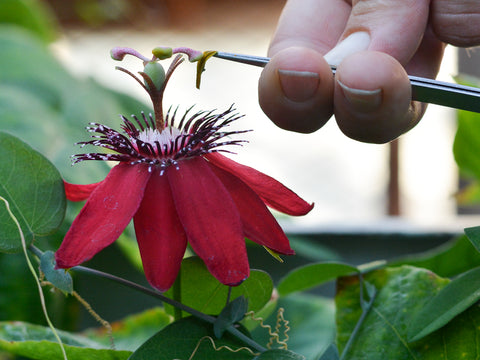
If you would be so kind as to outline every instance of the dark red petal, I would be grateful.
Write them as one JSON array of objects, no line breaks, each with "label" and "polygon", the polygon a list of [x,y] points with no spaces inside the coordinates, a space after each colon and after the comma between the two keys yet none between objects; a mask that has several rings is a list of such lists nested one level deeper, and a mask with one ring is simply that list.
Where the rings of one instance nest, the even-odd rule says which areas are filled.
[{"label": "dark red petal", "polygon": [[271,177],[252,168],[238,163],[228,158],[217,152],[214,152],[203,156],[215,165],[225,170],[238,177],[254,190],[267,205],[274,209],[289,215],[293,215],[297,216],[306,214],[313,208],[314,204],[309,204],[292,191],[276,180]]},{"label": "dark red petal", "polygon": [[144,197],[137,212],[134,217],[135,230],[139,246],[145,273],[147,279],[151,285],[161,291],[166,291],[172,286],[178,273],[187,244],[187,238],[179,219],[174,205],[169,183],[166,176],[160,176],[158,169],[153,173],[147,185]]},{"label": "dark red petal", "polygon": [[239,284],[249,276],[249,267],[241,220],[237,209],[230,195],[222,183],[212,171],[204,158],[198,157],[180,161],[177,169],[173,166],[168,167],[166,172],[171,188],[176,209],[187,235],[188,240],[196,254],[202,258],[210,272],[223,284],[234,286]]},{"label": "dark red petal", "polygon": [[70,268],[88,260],[101,250],[116,240],[123,231],[137,210],[143,197],[146,184],[151,175],[148,171],[148,166],[120,163],[111,170],[105,179],[91,194],[86,203],[72,224],[55,256],[58,268]]},{"label": "dark red petal", "polygon": [[78,184],[74,184],[63,181],[65,190],[66,198],[70,201],[76,202],[86,200],[95,189],[101,182],[90,184],[82,185]]},{"label": "dark red petal", "polygon": [[252,189],[236,176],[210,163],[209,165],[217,176],[222,182],[230,193],[239,211],[244,228],[244,234],[251,240],[259,244],[267,247],[278,253],[289,255],[293,255],[294,253],[289,244],[289,240],[273,216],[260,198]]}]

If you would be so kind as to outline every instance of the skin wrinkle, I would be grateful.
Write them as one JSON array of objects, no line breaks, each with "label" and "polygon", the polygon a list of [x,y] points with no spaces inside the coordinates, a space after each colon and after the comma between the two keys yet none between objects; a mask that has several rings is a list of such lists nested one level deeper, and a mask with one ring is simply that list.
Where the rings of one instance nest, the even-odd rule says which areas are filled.
[{"label": "skin wrinkle", "polygon": [[[431,20],[435,32],[440,39],[453,45],[461,47],[480,45],[480,39],[479,32],[480,28],[480,10],[478,4],[478,0],[472,0],[468,1],[464,0],[460,3],[456,1],[434,0],[431,6]],[[468,23],[470,26],[466,27],[464,23]]]},{"label": "skin wrinkle", "polygon": [[438,37],[444,41],[455,46],[462,47],[469,47],[480,44],[480,39],[475,30],[473,33],[466,33],[464,23],[477,24],[480,22],[480,14],[476,13],[472,13],[470,14],[443,14],[435,18],[434,25],[434,30]]},{"label": "skin wrinkle", "polygon": [[[376,50],[384,52],[394,57],[403,65],[409,62],[417,50],[422,40],[422,36],[427,25],[427,15],[429,10],[428,1],[423,0],[409,1],[409,4],[400,6],[392,6],[392,0],[388,1],[384,1],[380,4],[376,1],[364,0],[356,3],[352,9],[352,14],[346,26],[348,30],[342,35],[342,39],[351,33],[359,30],[368,31],[371,35],[372,41],[368,50]],[[393,30],[394,28],[417,29],[411,32],[419,35],[415,37],[405,37],[405,34]],[[385,23],[385,17],[390,17],[394,23]],[[399,48],[397,44],[405,44]],[[372,6],[375,6],[375,11],[372,11]],[[368,28],[363,24],[369,24]],[[407,43],[405,39],[409,39]]]}]

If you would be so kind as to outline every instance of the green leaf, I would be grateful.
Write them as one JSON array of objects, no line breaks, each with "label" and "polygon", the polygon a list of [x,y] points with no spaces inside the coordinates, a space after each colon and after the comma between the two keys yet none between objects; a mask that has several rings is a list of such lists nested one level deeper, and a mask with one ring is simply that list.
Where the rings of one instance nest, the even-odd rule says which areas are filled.
[{"label": "green leaf", "polygon": [[[364,359],[374,360],[395,359],[436,359],[459,358],[460,353],[464,359],[475,358],[480,350],[480,344],[476,340],[480,334],[478,327],[480,320],[480,307],[474,306],[462,313],[436,332],[414,343],[408,343],[408,328],[425,306],[449,283],[448,279],[441,278],[430,272],[422,269],[405,266],[404,267],[381,269],[365,275],[365,280],[373,284],[377,289],[377,294],[371,310],[367,314],[361,327],[353,340],[352,346],[344,358],[351,360]],[[360,297],[358,277],[343,277],[338,280],[338,291],[336,297],[337,313],[336,317],[337,327],[337,343],[340,353],[344,350],[346,344],[361,315]]]},{"label": "green leaf", "polygon": [[404,258],[395,260],[389,263],[389,267],[407,265],[428,269],[440,276],[445,277],[452,277],[476,267],[480,266],[480,254],[473,246],[466,236],[463,235],[455,239],[423,253],[408,256]]},{"label": "green leaf", "polygon": [[318,359],[319,360],[340,360],[340,358],[337,347],[333,342]]},{"label": "green leaf", "polygon": [[[207,314],[219,314],[224,307],[228,296],[229,287],[222,284],[210,274],[201,258],[195,257],[186,258],[182,262],[180,280],[181,278],[181,302],[186,305]],[[248,279],[244,281],[241,285],[231,288],[231,298],[237,298],[243,295],[248,301],[248,311],[258,311],[268,302],[271,297],[273,289],[273,281],[267,273],[259,270],[252,270]],[[164,295],[173,298],[173,289],[169,289]],[[168,313],[173,314],[173,307],[165,305]]]},{"label": "green leaf", "polygon": [[475,268],[453,280],[425,305],[421,311],[416,316],[413,322],[410,324],[408,333],[410,341],[416,341],[437,330],[445,325],[480,299],[480,268]]},{"label": "green leaf", "polygon": [[[8,201],[15,216],[19,221],[27,243],[31,243],[34,235],[42,236],[53,232],[59,227],[64,218],[66,203],[62,179],[55,167],[44,157],[22,141],[8,134],[0,132],[0,195]],[[9,216],[5,207],[0,206],[0,251],[9,252],[19,251],[21,247],[18,231]]]},{"label": "green leaf", "polygon": [[476,249],[476,250],[480,252],[480,226],[475,227],[465,228],[464,231],[467,237]]},{"label": "green leaf", "polygon": [[73,283],[71,275],[64,269],[55,269],[56,264],[53,251],[47,251],[42,254],[40,261],[40,268],[44,274],[47,281],[48,281],[57,288],[66,293],[71,294],[73,291]]},{"label": "green leaf", "polygon": [[221,312],[217,318],[214,324],[214,333],[217,338],[221,338],[226,329],[230,326],[243,319],[248,308],[248,302],[242,295],[227,304]]},{"label": "green leaf", "polygon": [[356,267],[347,264],[328,262],[323,263],[309,264],[295,269],[289,272],[278,284],[278,291],[283,296],[294,292],[306,290],[322,284],[326,282],[334,280],[339,277],[359,271]]},{"label": "green leaf", "polygon": [[280,349],[271,349],[273,350],[268,350],[255,357],[253,360],[305,360],[305,357],[288,350]]},{"label": "green leaf", "polygon": [[[15,355],[38,360],[64,360],[59,346],[50,329],[45,327],[19,322],[0,322],[0,351],[5,351]],[[126,360],[131,353],[130,351],[119,351],[108,349],[96,342],[80,336],[71,334],[66,332],[58,331],[61,339],[65,347],[66,353],[69,360]]]},{"label": "green leaf", "polygon": [[[132,354],[129,360],[165,360],[180,359],[184,360],[189,359],[212,359],[250,360],[255,356],[247,350],[234,351],[246,346],[229,334],[219,339],[214,339],[212,325],[193,317],[187,317],[171,324],[153,336]],[[228,346],[231,350],[221,347]]]},{"label": "green leaf", "polygon": [[[115,349],[122,350],[134,351],[146,341],[160,330],[164,328],[172,322],[172,317],[165,313],[164,308],[156,307],[137,314],[131,315],[119,321],[114,322],[111,324],[113,331],[112,335],[114,340]],[[111,346],[111,338],[106,329],[102,328],[89,329],[81,333],[81,335],[101,344],[107,348]]]}]

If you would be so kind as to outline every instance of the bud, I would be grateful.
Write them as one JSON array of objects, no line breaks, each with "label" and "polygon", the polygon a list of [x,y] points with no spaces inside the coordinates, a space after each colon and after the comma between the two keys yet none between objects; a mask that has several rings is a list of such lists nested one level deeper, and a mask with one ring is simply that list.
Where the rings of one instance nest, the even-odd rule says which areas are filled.
[{"label": "bud", "polygon": [[[151,61],[146,64],[144,68],[144,72],[152,81],[157,91],[161,89],[165,81],[165,71],[163,67],[160,63],[153,61]],[[147,88],[149,88],[149,84],[147,82],[146,84]]]}]

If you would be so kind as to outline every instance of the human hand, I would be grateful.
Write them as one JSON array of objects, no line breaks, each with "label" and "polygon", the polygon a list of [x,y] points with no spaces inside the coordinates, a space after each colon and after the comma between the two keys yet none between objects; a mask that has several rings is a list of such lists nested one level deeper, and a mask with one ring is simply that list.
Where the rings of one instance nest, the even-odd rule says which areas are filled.
[{"label": "human hand", "polygon": [[[407,73],[412,75],[434,78],[438,72],[446,42],[459,47],[480,45],[480,0],[289,0],[284,9],[269,49],[271,60],[262,73],[259,83],[259,101],[263,110],[275,124],[284,129],[305,133],[316,131],[334,114],[339,127],[347,136],[364,142],[383,143],[394,139],[417,124],[423,115],[427,104],[411,101],[411,88]],[[338,66],[334,78],[329,64]]]}]

